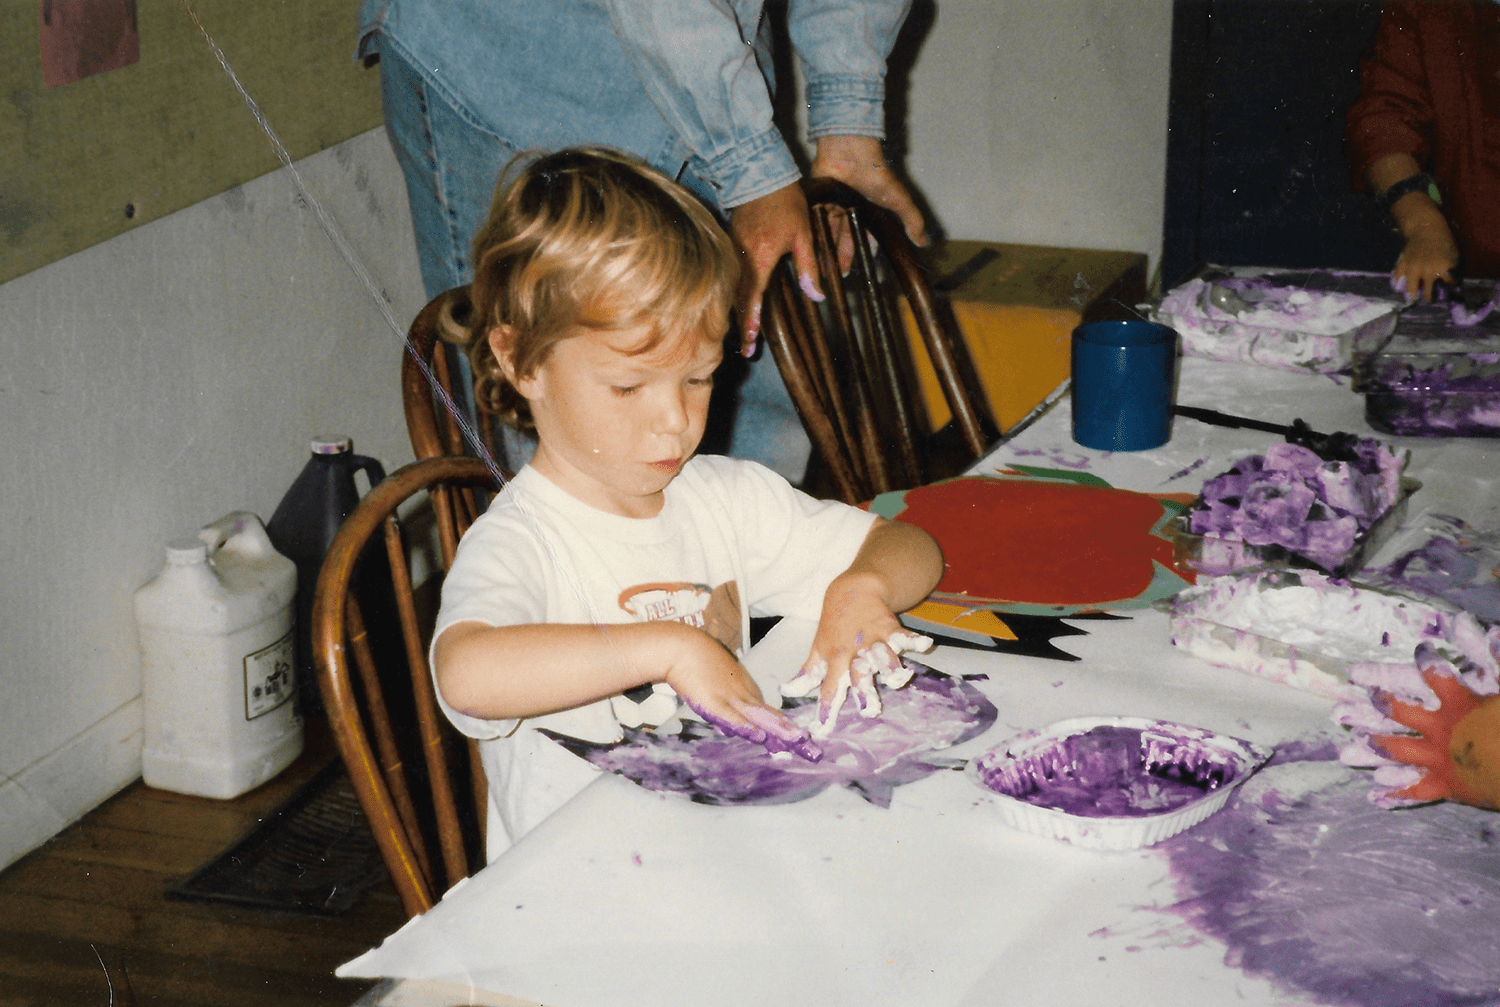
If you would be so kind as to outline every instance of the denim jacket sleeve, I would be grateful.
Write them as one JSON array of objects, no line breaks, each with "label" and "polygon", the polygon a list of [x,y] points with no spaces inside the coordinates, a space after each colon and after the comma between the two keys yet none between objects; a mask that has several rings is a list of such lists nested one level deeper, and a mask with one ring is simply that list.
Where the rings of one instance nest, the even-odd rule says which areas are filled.
[{"label": "denim jacket sleeve", "polygon": [[[772,104],[757,52],[757,39],[762,31],[762,0],[608,0],[612,22],[648,97],[689,151],[698,173],[714,188],[719,203],[726,211],[796,181],[800,174],[787,145],[772,122]],[[849,134],[883,137],[884,63],[909,7],[909,0],[792,0],[787,20],[794,47],[807,73],[810,135]]]}]

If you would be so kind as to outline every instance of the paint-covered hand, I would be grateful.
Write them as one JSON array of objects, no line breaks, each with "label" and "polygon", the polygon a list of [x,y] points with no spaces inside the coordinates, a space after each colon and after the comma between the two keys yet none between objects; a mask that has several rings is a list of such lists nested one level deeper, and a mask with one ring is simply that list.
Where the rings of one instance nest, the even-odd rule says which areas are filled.
[{"label": "paint-covered hand", "polygon": [[914,673],[900,660],[900,654],[910,651],[925,652],[933,647],[933,639],[898,628],[883,639],[862,645],[863,637],[857,634],[857,643],[851,657],[837,666],[823,656],[811,656],[798,675],[780,688],[784,696],[803,697],[818,689],[820,695],[818,717],[812,732],[814,737],[826,737],[832,732],[843,704],[852,689],[861,716],[868,718],[878,716],[883,710],[877,686],[892,689],[906,685]]},{"label": "paint-covered hand", "polygon": [[824,299],[814,280],[817,270],[808,205],[800,184],[796,182],[730,210],[730,231],[740,255],[741,277],[736,303],[741,329],[741,351],[746,358],[752,355],[760,333],[763,298],[773,272],[784,255],[790,254],[803,291],[814,300]]},{"label": "paint-covered hand", "polygon": [[1372,801],[1388,808],[1445,799],[1500,810],[1500,682],[1497,678],[1496,650],[1500,637],[1494,632],[1465,634],[1463,652],[1444,652],[1429,641],[1417,646],[1414,665],[1384,665],[1380,680],[1357,668],[1351,678],[1369,687],[1370,704],[1344,703],[1335,712],[1335,718],[1355,730],[1356,740],[1340,754],[1344,763],[1374,769],[1377,786],[1370,794]]},{"label": "paint-covered hand", "polygon": [[758,687],[742,664],[711,636],[703,632],[701,641],[673,662],[664,680],[697,715],[726,735],[739,737],[765,746],[771,753],[790,752],[810,761],[819,761],[822,753],[807,731],[764,703]]}]

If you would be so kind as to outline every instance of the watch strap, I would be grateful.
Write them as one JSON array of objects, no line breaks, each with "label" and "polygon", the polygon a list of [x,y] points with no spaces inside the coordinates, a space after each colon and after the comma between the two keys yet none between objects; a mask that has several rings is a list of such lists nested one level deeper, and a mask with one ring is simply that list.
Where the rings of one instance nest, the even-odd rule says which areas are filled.
[{"label": "watch strap", "polygon": [[1438,205],[1442,204],[1441,194],[1436,181],[1429,173],[1421,172],[1396,182],[1387,188],[1385,192],[1378,197],[1378,202],[1383,211],[1390,212],[1396,201],[1413,192],[1424,192]]}]

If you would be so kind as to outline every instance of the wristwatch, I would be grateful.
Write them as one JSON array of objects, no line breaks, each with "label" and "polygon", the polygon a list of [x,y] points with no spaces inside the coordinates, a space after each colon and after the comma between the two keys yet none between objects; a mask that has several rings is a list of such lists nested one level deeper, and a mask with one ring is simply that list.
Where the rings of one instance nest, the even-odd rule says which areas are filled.
[{"label": "wristwatch", "polygon": [[1396,201],[1408,194],[1415,192],[1424,192],[1438,205],[1442,204],[1441,194],[1436,181],[1431,175],[1425,172],[1421,172],[1396,182],[1387,188],[1385,192],[1376,198],[1382,210],[1389,213]]}]

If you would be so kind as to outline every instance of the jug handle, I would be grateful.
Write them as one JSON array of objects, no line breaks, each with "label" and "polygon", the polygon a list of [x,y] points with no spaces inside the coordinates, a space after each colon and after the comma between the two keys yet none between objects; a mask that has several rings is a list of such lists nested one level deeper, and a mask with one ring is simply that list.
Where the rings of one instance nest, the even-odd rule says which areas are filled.
[{"label": "jug handle", "polygon": [[203,527],[198,533],[198,538],[208,545],[210,559],[222,548],[249,557],[265,555],[274,549],[259,517],[249,511],[235,511]]},{"label": "jug handle", "polygon": [[385,473],[383,467],[379,461],[373,457],[358,455],[351,455],[352,468],[357,471],[364,471],[372,488],[385,478]]}]

